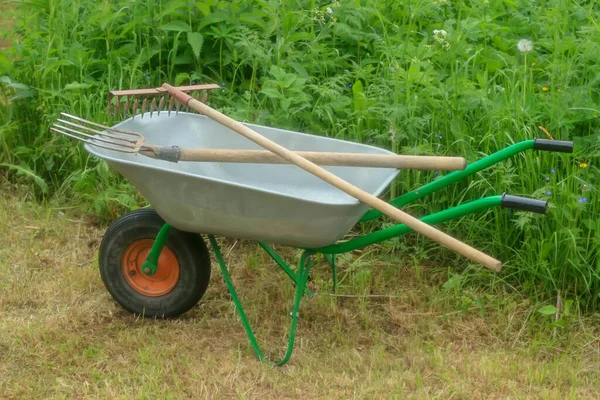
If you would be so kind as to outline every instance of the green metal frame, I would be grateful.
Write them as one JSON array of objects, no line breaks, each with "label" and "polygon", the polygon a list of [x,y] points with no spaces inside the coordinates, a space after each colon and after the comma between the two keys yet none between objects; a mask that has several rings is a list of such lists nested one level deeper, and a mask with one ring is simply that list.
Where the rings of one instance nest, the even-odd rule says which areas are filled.
[{"label": "green metal frame", "polygon": [[147,275],[152,276],[156,273],[158,262],[159,257],[162,250],[166,242],[168,235],[172,228],[170,224],[164,224],[160,230],[146,259],[142,266],[142,271]]},{"label": "green metal frame", "polygon": [[[405,194],[391,201],[390,204],[398,207],[402,207],[414,201],[459,181],[493,165],[512,157],[517,154],[534,148],[535,140],[529,140],[514,144],[502,150],[492,154],[468,165],[464,170],[456,171],[429,183],[419,188]],[[383,214],[377,210],[371,210],[363,216],[359,222],[366,222],[380,217]]]},{"label": "green metal frame", "polygon": [[[231,279],[218,244],[214,236],[208,236],[212,248],[227,286],[230,292],[251,344],[260,361],[276,365],[285,364],[291,357],[293,349],[301,300],[306,291],[310,292],[306,286],[312,264],[312,256],[322,254],[331,267],[333,276],[333,290],[336,291],[337,281],[335,255],[348,252],[409,233],[413,230],[402,223],[351,240],[313,249],[303,249],[296,273],[270,246],[263,242],[259,242],[260,245],[288,276],[294,283],[296,288],[288,342],[284,357],[279,362],[271,362],[266,359],[259,346]],[[397,207],[401,207],[450,185],[520,153],[534,148],[535,140],[529,140],[517,143],[481,159],[469,165],[463,170],[454,172],[394,199],[389,203]],[[490,196],[422,217],[421,221],[434,225],[453,219],[501,205],[502,196]],[[165,224],[160,231],[150,252],[143,266],[143,271],[151,275],[155,273],[158,258],[172,226]],[[383,215],[379,210],[370,210],[360,219],[359,223],[373,220]]]},{"label": "green metal frame", "polygon": [[[230,292],[236,308],[238,312],[251,344],[256,354],[260,361],[274,365],[283,365],[289,360],[292,354],[293,350],[299,312],[300,303],[306,289],[306,285],[312,263],[311,256],[316,253],[307,250],[303,252],[300,258],[297,274],[293,274],[289,268],[281,258],[278,263],[296,284],[296,288],[294,304],[291,316],[291,322],[288,342],[286,351],[284,356],[280,361],[272,362],[266,359],[261,350],[254,334],[232,281],[221,253],[220,248],[214,236],[209,235],[209,240],[227,286]],[[280,257],[273,252],[272,256]]]}]

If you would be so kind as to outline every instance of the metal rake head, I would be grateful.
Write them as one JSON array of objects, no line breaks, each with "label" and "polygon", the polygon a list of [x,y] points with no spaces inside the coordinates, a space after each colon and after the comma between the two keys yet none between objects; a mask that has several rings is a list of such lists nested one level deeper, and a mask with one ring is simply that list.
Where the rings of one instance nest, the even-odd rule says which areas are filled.
[{"label": "metal rake head", "polygon": [[[128,117],[128,113],[133,117],[139,115],[143,118],[144,114],[149,111],[151,116],[156,111],[158,116],[161,112],[166,110],[169,114],[173,111],[178,112],[182,105],[173,97],[169,95],[168,91],[162,88],[153,88],[151,89],[123,90],[109,92],[108,96],[107,111],[107,117],[116,120],[119,115],[124,119]],[[202,102],[206,102],[208,97],[208,91],[220,88],[220,86],[213,84],[197,85],[176,87],[178,89],[188,93],[197,100]]]},{"label": "metal rake head", "polygon": [[[57,119],[57,123],[53,124],[50,130],[91,145],[107,149],[121,152],[132,153],[138,152],[143,146],[145,138],[140,133],[112,128],[74,116],[64,113],[59,114],[66,119]],[[100,128],[103,130],[93,129],[95,128]]]}]

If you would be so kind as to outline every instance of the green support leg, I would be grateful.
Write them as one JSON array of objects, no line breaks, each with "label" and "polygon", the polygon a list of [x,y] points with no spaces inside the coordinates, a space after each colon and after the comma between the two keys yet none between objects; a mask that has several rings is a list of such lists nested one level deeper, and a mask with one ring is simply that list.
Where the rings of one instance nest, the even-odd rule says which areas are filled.
[{"label": "green support leg", "polygon": [[158,260],[162,250],[166,242],[169,233],[172,228],[172,226],[166,223],[165,223],[160,230],[150,251],[147,256],[145,261],[142,266],[142,272],[149,276],[153,276],[156,272],[158,264]]},{"label": "green support leg", "polygon": [[[283,259],[267,244],[263,242],[259,242],[259,244],[269,255],[280,267],[290,278],[296,286],[298,284],[296,275]],[[316,294],[310,289],[306,288],[306,293],[310,295]]]},{"label": "green support leg", "polygon": [[337,293],[336,292],[337,286],[337,270],[335,260],[335,255],[333,254],[323,254],[324,257],[331,267],[332,269],[333,290],[333,294]]},{"label": "green support leg", "polygon": [[297,279],[295,274],[283,259],[269,246],[263,242],[259,242],[259,244],[269,255],[283,270],[297,285]]},{"label": "green support leg", "polygon": [[296,288],[289,338],[285,355],[279,362],[271,362],[266,359],[259,346],[243,308],[229,274],[224,260],[217,242],[213,235],[209,235],[208,237],[220,268],[224,279],[232,298],[250,342],[259,360],[266,363],[278,366],[287,363],[291,356],[293,351],[294,344],[300,305],[306,286],[312,262],[309,257],[315,253],[306,251],[301,255],[297,274],[295,275],[296,279]]}]

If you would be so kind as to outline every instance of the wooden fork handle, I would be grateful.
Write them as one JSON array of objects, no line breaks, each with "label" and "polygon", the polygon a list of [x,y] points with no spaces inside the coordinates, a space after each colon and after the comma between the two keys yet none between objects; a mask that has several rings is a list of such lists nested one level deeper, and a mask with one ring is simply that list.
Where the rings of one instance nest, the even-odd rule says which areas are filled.
[{"label": "wooden fork handle", "polygon": [[[401,155],[322,152],[296,151],[294,153],[318,165],[327,166],[346,166],[361,167],[407,169],[432,170],[463,170],[466,166],[466,159],[459,157],[408,156]],[[289,164],[290,162],[270,151],[256,150],[215,149],[193,148],[180,148],[179,161],[200,162],[225,162],[246,163]]]}]

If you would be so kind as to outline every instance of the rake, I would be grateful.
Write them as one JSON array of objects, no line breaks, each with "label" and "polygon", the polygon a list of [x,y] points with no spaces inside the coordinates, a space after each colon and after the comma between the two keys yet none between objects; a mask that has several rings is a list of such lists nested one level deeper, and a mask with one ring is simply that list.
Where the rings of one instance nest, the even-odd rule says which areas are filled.
[{"label": "rake", "polygon": [[[150,118],[155,111],[158,115],[167,105],[167,111],[169,115],[173,110],[177,113],[180,109],[181,105],[175,98],[170,96],[167,90],[163,88],[153,88],[149,89],[120,90],[109,92],[106,112],[109,119],[116,120],[119,116],[124,120],[129,113],[134,119],[138,113],[142,119],[147,112],[150,112]],[[204,103],[208,100],[208,91],[221,88],[214,83],[213,84],[199,85],[181,86],[177,89],[190,94],[195,99]]]}]

